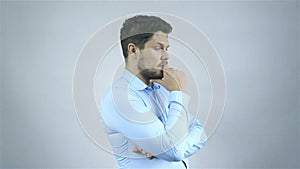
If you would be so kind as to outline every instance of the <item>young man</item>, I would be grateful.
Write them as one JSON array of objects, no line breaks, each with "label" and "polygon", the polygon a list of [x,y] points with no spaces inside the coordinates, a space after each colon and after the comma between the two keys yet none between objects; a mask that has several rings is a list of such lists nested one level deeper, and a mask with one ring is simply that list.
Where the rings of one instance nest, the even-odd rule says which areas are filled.
[{"label": "young man", "polygon": [[103,119],[105,131],[112,146],[114,154],[120,168],[176,168],[181,169],[188,168],[188,162],[187,158],[192,155],[206,144],[207,138],[202,126],[197,119],[192,116],[188,111],[189,96],[186,94],[187,82],[184,72],[175,69],[168,66],[168,62],[169,56],[167,50],[169,46],[168,35],[172,30],[171,25],[157,16],[145,16],[139,15],[128,19],[123,24],[120,37],[123,53],[125,59],[126,67],[121,78],[106,92],[102,99],[100,107],[100,112]]}]

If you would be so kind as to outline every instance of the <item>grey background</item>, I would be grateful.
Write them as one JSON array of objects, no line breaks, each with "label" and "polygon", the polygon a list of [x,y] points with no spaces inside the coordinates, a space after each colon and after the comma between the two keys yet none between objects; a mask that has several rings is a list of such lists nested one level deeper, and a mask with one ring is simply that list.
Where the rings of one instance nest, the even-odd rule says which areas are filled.
[{"label": "grey background", "polygon": [[227,101],[222,121],[208,145],[189,160],[192,168],[299,168],[299,59],[299,1],[213,2],[73,2],[15,2],[1,1],[1,168],[67,168],[109,168],[116,167],[114,158],[93,144],[81,129],[77,120],[72,100],[72,77],[77,56],[88,38],[97,30],[110,21],[131,13],[150,11],[170,13],[184,18],[196,25],[209,37],[217,49],[224,66],[227,80]]}]

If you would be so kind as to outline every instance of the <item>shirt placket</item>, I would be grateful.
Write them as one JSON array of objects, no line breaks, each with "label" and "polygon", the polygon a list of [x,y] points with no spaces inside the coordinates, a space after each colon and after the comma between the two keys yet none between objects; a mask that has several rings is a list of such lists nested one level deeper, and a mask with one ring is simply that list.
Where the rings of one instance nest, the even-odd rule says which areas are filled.
[{"label": "shirt placket", "polygon": [[153,89],[149,87],[147,89],[146,87],[146,92],[148,95],[150,99],[151,103],[154,108],[153,110],[155,111],[154,114],[161,120],[163,124],[165,124],[167,120],[166,111],[167,102],[166,98],[160,90],[160,88],[156,86]]}]

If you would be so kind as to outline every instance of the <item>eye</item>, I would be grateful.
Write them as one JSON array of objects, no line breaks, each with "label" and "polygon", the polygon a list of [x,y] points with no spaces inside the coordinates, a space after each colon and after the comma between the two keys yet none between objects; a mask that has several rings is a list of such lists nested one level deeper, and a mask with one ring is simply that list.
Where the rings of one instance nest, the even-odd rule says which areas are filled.
[{"label": "eye", "polygon": [[162,47],[158,46],[157,46],[153,49],[158,50],[162,50]]}]

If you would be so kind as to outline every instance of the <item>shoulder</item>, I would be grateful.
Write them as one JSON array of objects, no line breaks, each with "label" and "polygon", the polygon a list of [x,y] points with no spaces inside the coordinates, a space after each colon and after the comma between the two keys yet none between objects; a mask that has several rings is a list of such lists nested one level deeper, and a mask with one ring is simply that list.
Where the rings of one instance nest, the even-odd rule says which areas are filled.
[{"label": "shoulder", "polygon": [[131,100],[136,97],[137,97],[137,93],[131,88],[129,82],[125,79],[121,78],[115,82],[105,93],[102,97],[100,102],[99,109],[100,112],[102,116],[108,116],[112,117],[115,114],[121,110],[127,110]]}]

